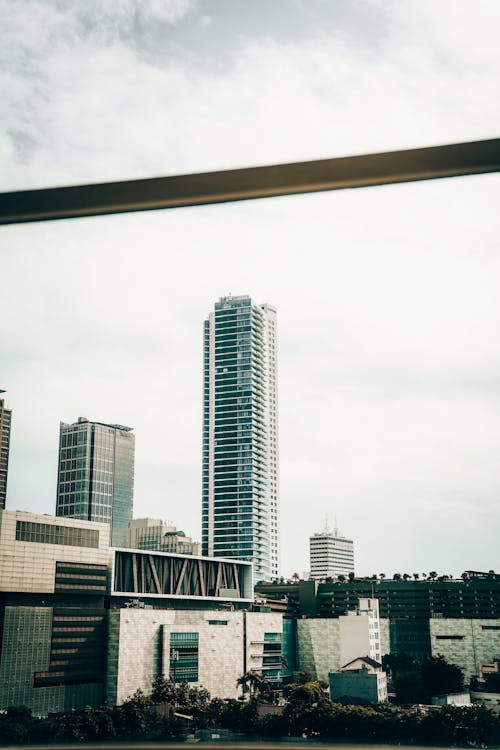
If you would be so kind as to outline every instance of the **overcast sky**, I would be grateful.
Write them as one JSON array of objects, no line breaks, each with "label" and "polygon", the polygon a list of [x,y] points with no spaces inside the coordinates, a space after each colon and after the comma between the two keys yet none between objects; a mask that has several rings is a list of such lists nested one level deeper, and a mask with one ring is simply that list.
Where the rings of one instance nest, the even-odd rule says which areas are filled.
[{"label": "overcast sky", "polygon": [[[493,175],[217,206],[0,228],[0,384],[14,413],[7,508],[54,513],[59,421],[73,421],[79,416],[133,426],[136,434],[135,516],[164,517],[199,539],[201,508],[202,323],[219,295],[245,294],[278,307],[283,574],[308,569],[308,536],[337,515],[340,529],[355,540],[356,568],[360,574],[437,571],[446,573],[498,567],[500,468],[500,177]],[[1,0],[0,190],[179,173],[498,137],[500,120],[499,3],[495,0],[394,0],[116,0],[106,3],[83,0]]]}]

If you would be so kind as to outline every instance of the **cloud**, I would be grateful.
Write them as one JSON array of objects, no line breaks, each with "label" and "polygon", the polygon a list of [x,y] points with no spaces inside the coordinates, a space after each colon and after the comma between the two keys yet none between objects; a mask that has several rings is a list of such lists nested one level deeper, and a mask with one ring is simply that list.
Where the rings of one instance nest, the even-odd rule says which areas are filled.
[{"label": "cloud", "polygon": [[[168,517],[199,536],[201,451],[201,326],[215,299],[226,292],[245,293],[278,306],[282,498],[285,573],[307,568],[307,537],[337,510],[342,531],[356,539],[360,572],[394,568],[490,568],[498,504],[498,335],[500,260],[497,176],[482,177],[174,211],[4,228],[0,236],[2,288],[0,323],[2,381],[15,414],[8,503],[47,512],[53,511],[58,422],[84,416],[133,425],[137,436],[136,514]],[[115,3],[104,8],[80,3],[30,2],[4,5],[3,128],[0,140],[4,188],[91,181],[301,159],[494,136],[500,107],[496,91],[500,64],[494,34],[497,4],[481,3],[479,12],[462,3],[299,3],[268,5],[269,16],[247,8],[238,15],[220,3]]]}]

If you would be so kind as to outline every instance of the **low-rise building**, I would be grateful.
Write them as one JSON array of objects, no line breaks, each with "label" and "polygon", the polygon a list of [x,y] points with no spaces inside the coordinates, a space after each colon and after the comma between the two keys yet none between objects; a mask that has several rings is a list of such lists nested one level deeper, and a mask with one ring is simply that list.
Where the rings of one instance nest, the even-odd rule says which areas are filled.
[{"label": "low-rise building", "polygon": [[330,696],[332,701],[341,698],[346,698],[356,700],[364,700],[374,703],[387,701],[388,696],[387,687],[387,677],[380,663],[368,657],[358,657],[344,665],[339,671],[329,673]]}]

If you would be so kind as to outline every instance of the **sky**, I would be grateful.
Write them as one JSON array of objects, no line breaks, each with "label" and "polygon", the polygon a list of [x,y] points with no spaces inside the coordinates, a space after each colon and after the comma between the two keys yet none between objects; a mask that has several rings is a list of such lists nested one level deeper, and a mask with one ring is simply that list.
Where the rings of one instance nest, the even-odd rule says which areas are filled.
[{"label": "sky", "polygon": [[[460,572],[498,568],[500,468],[500,294],[500,176],[482,176],[165,211],[0,228],[0,383],[13,416],[7,507],[51,514],[55,509],[59,423],[81,417],[133,426],[136,437],[135,517],[164,517],[199,540],[201,521],[202,323],[220,295],[245,294],[278,308],[282,567],[284,576],[308,570],[308,536],[329,522],[355,541],[356,573]],[[126,179],[319,158],[497,137],[500,118],[498,34],[500,4],[487,0],[273,0],[118,0],[107,4],[85,0],[0,0],[0,190]]]}]

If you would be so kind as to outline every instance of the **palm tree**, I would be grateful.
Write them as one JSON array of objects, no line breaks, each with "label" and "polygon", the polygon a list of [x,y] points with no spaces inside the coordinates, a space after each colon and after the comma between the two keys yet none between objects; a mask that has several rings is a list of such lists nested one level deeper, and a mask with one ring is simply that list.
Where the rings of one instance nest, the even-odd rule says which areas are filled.
[{"label": "palm tree", "polygon": [[249,692],[251,700],[270,692],[270,686],[266,679],[258,672],[251,670],[241,676],[236,682],[237,686],[242,685],[242,692],[243,696]]},{"label": "palm tree", "polygon": [[413,573],[413,577],[415,580],[419,580],[419,573]]}]

